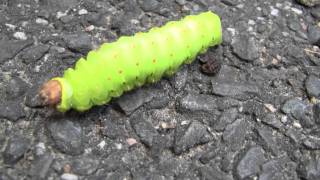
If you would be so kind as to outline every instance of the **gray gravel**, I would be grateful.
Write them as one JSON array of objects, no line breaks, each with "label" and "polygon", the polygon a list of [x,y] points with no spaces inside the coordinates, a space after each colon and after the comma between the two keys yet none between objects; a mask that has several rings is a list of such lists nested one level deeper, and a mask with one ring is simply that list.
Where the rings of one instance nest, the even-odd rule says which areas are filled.
[{"label": "gray gravel", "polygon": [[[104,179],[119,179],[138,180],[145,179],[240,180],[244,179],[271,180],[313,180],[320,179],[320,44],[320,0],[237,0],[108,0],[43,0],[39,1],[1,0],[0,8],[0,179],[8,180],[33,179],[93,180]],[[39,86],[51,77],[61,75],[66,68],[73,66],[77,59],[104,42],[113,41],[123,35],[130,35],[187,15],[207,11],[212,10],[221,16],[223,27],[223,42],[219,47],[211,48],[206,55],[198,57],[196,61],[190,65],[184,65],[173,78],[163,78],[160,82],[137,89],[114,100],[108,105],[96,107],[85,113],[69,112],[62,115],[51,108],[42,108],[37,93]],[[199,67],[206,62],[221,62],[220,71],[213,76],[203,74]]]}]

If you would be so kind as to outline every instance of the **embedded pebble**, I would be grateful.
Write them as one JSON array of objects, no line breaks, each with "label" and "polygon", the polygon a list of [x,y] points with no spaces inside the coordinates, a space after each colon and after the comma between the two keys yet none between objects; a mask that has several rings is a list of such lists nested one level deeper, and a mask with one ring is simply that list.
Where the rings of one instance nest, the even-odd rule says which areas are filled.
[{"label": "embedded pebble", "polygon": [[73,159],[71,164],[72,170],[75,174],[80,175],[88,175],[92,174],[97,170],[100,163],[99,159],[93,156],[82,156],[84,157],[75,158]]},{"label": "embedded pebble", "polygon": [[292,7],[291,10],[298,15],[300,15],[304,12],[302,10]]},{"label": "embedded pebble", "polygon": [[174,151],[176,154],[180,154],[185,151],[189,150],[191,148],[196,145],[202,144],[207,142],[210,140],[210,136],[208,132],[206,127],[202,124],[197,121],[192,121],[187,128],[184,128],[181,126],[178,127],[175,137]]},{"label": "embedded pebble", "polygon": [[78,176],[74,174],[67,173],[63,173],[65,174],[62,174],[60,178],[62,179],[60,180],[78,180]]},{"label": "embedded pebble", "polygon": [[137,143],[137,140],[133,138],[129,138],[126,140],[129,146],[131,146]]},{"label": "embedded pebble", "polygon": [[320,98],[320,78],[318,78],[315,76],[311,75],[311,77],[310,75],[306,81],[306,88],[309,96],[312,97]]},{"label": "embedded pebble", "polygon": [[23,136],[19,135],[20,136],[16,135],[17,136],[10,137],[10,138],[6,147],[3,153],[3,159],[5,164],[8,164],[13,165],[19,161],[29,149],[30,147],[30,143],[31,141],[27,138]]},{"label": "embedded pebble", "polygon": [[288,117],[286,116],[282,116],[281,118],[281,122],[285,124],[288,120]]},{"label": "embedded pebble", "polygon": [[84,15],[88,14],[88,11],[86,9],[82,9],[78,11],[79,16],[80,15]]},{"label": "embedded pebble", "polygon": [[274,155],[278,155],[280,151],[279,148],[277,141],[277,137],[275,132],[273,129],[266,127],[262,127],[257,129],[259,135],[262,139],[264,143],[265,144],[263,146],[267,149],[271,151]]},{"label": "embedded pebble", "polygon": [[299,179],[297,175],[296,170],[297,164],[290,160],[290,159],[288,156],[284,155],[285,156],[281,156],[268,161],[262,165],[262,170],[259,176],[259,180],[280,180],[295,179]]},{"label": "embedded pebble", "polygon": [[209,95],[197,94],[189,93],[191,94],[188,94],[180,100],[179,105],[180,103],[180,108],[183,112],[183,110],[200,111],[205,111],[209,112],[212,111],[217,108],[216,103],[215,104],[216,99],[213,97]]},{"label": "embedded pebble", "polygon": [[273,7],[271,7],[271,13],[269,13],[273,16],[278,16],[279,14],[279,10]]},{"label": "embedded pebble", "polygon": [[258,147],[251,147],[245,154],[241,159],[238,164],[236,168],[237,168],[237,174],[240,179],[245,179],[245,178],[253,175],[257,175],[260,171],[260,167],[266,160],[264,153],[264,151],[261,147],[257,146]]},{"label": "embedded pebble", "polygon": [[259,56],[259,47],[258,42],[251,36],[246,35],[248,34],[239,34],[241,35],[237,36],[235,40],[232,44],[233,52],[242,60],[250,62],[256,60]]},{"label": "embedded pebble", "polygon": [[46,155],[38,156],[32,163],[32,167],[30,171],[33,179],[46,179],[46,178],[54,159],[51,155],[45,154]]},{"label": "embedded pebble", "polygon": [[293,126],[299,129],[302,128],[301,124],[297,122],[295,122],[294,121]]},{"label": "embedded pebble", "polygon": [[320,162],[320,158],[317,156],[309,158],[305,156],[304,156],[301,161],[301,163],[298,168],[298,171],[301,172],[300,176],[305,179],[320,179],[320,167],[318,165]]},{"label": "embedded pebble", "polygon": [[306,140],[305,138],[303,142],[304,146],[308,149],[315,150],[320,150],[320,138],[318,137],[311,136],[307,137]]},{"label": "embedded pebble", "polygon": [[22,118],[25,117],[26,113],[21,104],[16,101],[8,101],[1,104],[0,105],[0,118],[3,118],[14,122],[17,121]]},{"label": "embedded pebble", "polygon": [[37,24],[48,25],[48,21],[46,19],[38,18],[37,17],[36,22]]},{"label": "embedded pebble", "polygon": [[117,101],[117,103],[124,112],[129,115],[144,104],[151,101],[154,97],[155,95],[152,91],[152,89],[146,88],[140,88],[127,93],[126,93],[120,97]]},{"label": "embedded pebble", "polygon": [[42,142],[38,142],[40,143],[36,144],[35,148],[36,152],[36,155],[39,156],[44,155],[46,151],[46,147],[44,143]]},{"label": "embedded pebble", "polygon": [[85,29],[85,31],[89,32],[94,30],[95,28],[95,26],[93,25],[89,25],[91,26],[87,26]]},{"label": "embedded pebble", "polygon": [[[9,40],[9,41],[0,39],[0,55],[1,53],[0,60],[0,64],[13,58],[22,50],[26,47],[32,44],[33,42],[32,40],[20,41],[13,41]],[[8,48],[9,50],[9,51],[7,50]]]},{"label": "embedded pebble", "polygon": [[27,40],[27,37],[25,33],[23,32],[16,32],[13,34],[14,38],[15,38],[19,40]]},{"label": "embedded pebble", "polygon": [[18,27],[12,24],[5,23],[5,27],[6,26],[11,30],[17,29],[15,28]]},{"label": "embedded pebble", "polygon": [[265,107],[271,112],[275,112],[278,110],[271,104],[264,104]]},{"label": "embedded pebble", "polygon": [[316,26],[310,25],[308,28],[308,38],[311,44],[316,45],[320,47],[320,26]]},{"label": "embedded pebble", "polygon": [[92,48],[93,50],[93,46],[91,42],[91,37],[86,33],[78,32],[80,33],[68,34],[61,36],[67,45],[71,50],[85,54],[87,54]]},{"label": "embedded pebble", "polygon": [[52,121],[48,123],[48,128],[52,138],[57,148],[61,151],[68,154],[74,155],[78,155],[82,153],[83,153],[84,149],[83,144],[83,137],[82,129],[78,122],[74,121],[66,120],[58,120],[56,121]]},{"label": "embedded pebble", "polygon": [[229,148],[235,150],[242,147],[247,133],[250,132],[251,127],[246,118],[240,118],[238,119],[237,119],[232,123],[226,126],[222,136],[223,141],[229,146],[231,147]]},{"label": "embedded pebble", "polygon": [[157,136],[158,136],[158,132],[156,130],[148,120],[147,118],[149,118],[144,114],[140,114],[142,115],[138,115],[132,119],[131,120],[131,124],[136,133],[140,139],[143,143],[150,147],[153,145],[154,138]]},{"label": "embedded pebble", "polygon": [[[283,121],[285,121],[281,119],[281,121],[280,123],[280,121],[276,116],[276,115],[272,113],[270,113],[266,114],[262,119],[262,122],[269,125],[270,126],[274,128],[279,129],[281,127],[281,122],[282,122],[284,123],[286,122],[284,122]],[[285,117],[287,116],[282,116]]]},{"label": "embedded pebble", "polygon": [[241,100],[250,99],[250,98],[258,95],[260,91],[258,86],[255,84],[253,84],[245,82],[224,82],[213,80],[212,83],[212,92],[217,95],[226,97],[230,97]]},{"label": "embedded pebble", "polygon": [[101,149],[103,149],[105,147],[106,143],[104,140],[100,142],[97,146]]},{"label": "embedded pebble", "polygon": [[229,109],[223,112],[217,121],[213,122],[212,121],[211,127],[212,125],[214,129],[218,131],[220,131],[224,130],[227,125],[233,122],[234,122],[234,121],[237,117],[238,116],[238,112],[237,108],[233,108]]},{"label": "embedded pebble", "polygon": [[33,63],[40,59],[42,57],[48,52],[50,47],[46,45],[36,45],[38,46],[34,46],[25,50],[25,53],[22,54],[21,57],[24,63],[28,64]]},{"label": "embedded pebble", "polygon": [[318,5],[320,5],[320,0],[295,0],[298,2],[303,5],[307,6],[308,7],[312,7]]}]

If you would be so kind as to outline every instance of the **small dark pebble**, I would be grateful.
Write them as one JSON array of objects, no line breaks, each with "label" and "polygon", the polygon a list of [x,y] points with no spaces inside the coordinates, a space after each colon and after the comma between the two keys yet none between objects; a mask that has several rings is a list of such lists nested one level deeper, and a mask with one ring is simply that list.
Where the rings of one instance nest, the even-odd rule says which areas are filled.
[{"label": "small dark pebble", "polygon": [[148,119],[147,115],[143,114],[141,114],[134,117],[130,120],[131,124],[131,125],[142,142],[148,146],[151,147],[153,143],[154,138],[157,136],[158,136],[158,134],[156,130],[148,120],[147,117]]},{"label": "small dark pebble", "polygon": [[79,123],[75,122],[65,119],[60,119],[58,120],[53,120],[49,122],[47,126],[50,134],[57,148],[61,151],[67,154],[74,155],[79,155],[79,154],[83,153],[84,149],[83,144],[83,136],[82,129]]},{"label": "small dark pebble", "polygon": [[313,97],[320,98],[320,78],[315,77],[317,76],[311,75],[310,75],[306,81],[305,85],[308,93],[309,97]]},{"label": "small dark pebble", "polygon": [[101,159],[101,164],[99,165],[105,169],[103,170],[109,171],[113,171],[121,169],[125,166],[125,162],[123,162],[122,158],[126,155],[124,151],[117,151],[110,153],[108,157],[106,158]]},{"label": "small dark pebble", "polygon": [[260,136],[263,142],[262,146],[267,150],[272,152],[274,155],[278,155],[279,153],[279,146],[277,145],[276,136],[273,134],[276,134],[271,128],[262,126],[262,127],[257,128],[258,135]]},{"label": "small dark pebble", "polygon": [[320,138],[316,137],[309,137],[305,139],[303,143],[306,148],[308,149],[315,150],[319,150],[320,148]]},{"label": "small dark pebble", "polygon": [[171,148],[172,147],[172,143],[170,139],[166,136],[154,136],[153,139],[152,145],[150,153],[152,158],[155,160],[160,160],[163,150],[167,148]]},{"label": "small dark pebble", "polygon": [[31,141],[25,137],[23,136],[17,135],[10,138],[8,143],[3,153],[4,163],[12,165],[18,162],[28,150],[29,150]]},{"label": "small dark pebble", "polygon": [[320,19],[320,6],[316,7],[315,7],[311,9],[311,14],[315,19],[319,21]]},{"label": "small dark pebble", "polygon": [[20,78],[18,77],[13,77],[9,82],[7,86],[6,87],[6,91],[7,99],[12,100],[22,96],[27,90],[28,88],[28,84]]},{"label": "small dark pebble", "polygon": [[206,126],[197,121],[194,121],[190,123],[188,127],[178,126],[176,130],[175,139],[174,150],[175,154],[180,154],[183,152],[188,150],[194,146],[197,145],[209,142],[210,139],[210,135],[207,130]]},{"label": "small dark pebble", "polygon": [[100,162],[99,161],[96,157],[92,156],[85,156],[83,157],[77,158],[73,160],[71,164],[72,170],[75,173],[81,175],[88,175],[92,174],[96,171],[98,167]]},{"label": "small dark pebble", "polygon": [[305,6],[309,7],[313,7],[319,5],[320,5],[320,1],[318,0],[296,0],[297,2]]},{"label": "small dark pebble", "polygon": [[187,82],[188,72],[188,68],[186,66],[182,66],[184,67],[176,73],[172,79],[171,84],[173,85],[175,90],[179,91],[183,90]]},{"label": "small dark pebble", "polygon": [[301,177],[302,178],[308,180],[315,180],[320,179],[320,168],[319,163],[320,165],[320,160],[319,156],[313,156],[306,158],[302,158],[298,167],[298,171]]},{"label": "small dark pebble", "polygon": [[114,180],[123,179],[121,180],[131,179],[131,173],[129,171],[121,170],[116,170],[118,171],[110,172],[109,172],[105,174],[94,176],[89,176],[88,179],[93,180]]},{"label": "small dark pebble", "polygon": [[58,0],[54,1],[48,0],[41,0],[40,3],[41,7],[46,9],[50,11],[50,12],[59,11],[64,11],[70,8],[74,8],[79,2],[79,0]]},{"label": "small dark pebble", "polygon": [[152,88],[143,87],[138,89],[137,89],[124,94],[124,95],[121,96],[116,102],[121,109],[125,114],[129,115],[137,109],[146,103],[151,101],[154,98],[155,94]]},{"label": "small dark pebble", "polygon": [[233,43],[232,42],[233,51],[239,58],[245,61],[251,62],[255,60],[259,57],[259,49],[258,44],[254,38],[246,34],[241,34],[243,35],[239,35]]},{"label": "small dark pebble", "polygon": [[256,84],[245,82],[224,82],[217,80],[212,80],[212,92],[213,94],[225,97],[231,97],[235,99],[244,100],[251,98],[255,96],[259,96],[260,92],[261,93],[260,89]]},{"label": "small dark pebble", "polygon": [[260,102],[255,100],[249,100],[243,103],[243,113],[247,114],[251,114],[255,117],[260,119],[265,116],[266,112],[265,110],[265,106]]},{"label": "small dark pebble", "polygon": [[300,121],[301,124],[305,127],[311,127],[314,125],[313,116],[312,118],[313,114],[312,107],[307,105],[306,103],[301,100],[294,98],[295,99],[290,99],[285,102],[281,109],[282,109],[282,111],[288,115],[289,115]]},{"label": "small dark pebble", "polygon": [[69,48],[74,51],[79,52],[83,54],[87,54],[93,47],[91,41],[91,37],[86,33],[75,33],[77,34],[72,34],[62,35],[63,39]]},{"label": "small dark pebble", "polygon": [[259,180],[288,180],[286,179],[298,180],[299,178],[297,177],[296,168],[296,163],[292,162],[287,156],[281,156],[280,158],[276,158],[269,161],[262,165],[262,170],[259,176]]},{"label": "small dark pebble", "polygon": [[308,27],[308,37],[311,44],[315,45],[320,46],[320,27],[316,26],[312,26],[312,25]]},{"label": "small dark pebble", "polygon": [[251,147],[240,160],[237,166],[237,174],[240,179],[244,179],[253,175],[257,175],[260,171],[260,167],[266,160],[264,153],[264,151],[261,147],[257,146],[258,147]]},{"label": "small dark pebble", "polygon": [[201,94],[189,93],[179,101],[179,109],[182,111],[200,111],[211,112],[217,109],[216,100],[213,96],[209,95]]},{"label": "small dark pebble", "polygon": [[229,6],[234,6],[239,4],[239,2],[238,1],[228,0],[222,0],[221,2]]},{"label": "small dark pebble", "polygon": [[145,11],[152,11],[159,8],[160,3],[156,0],[141,0],[137,1],[139,2],[141,8]]},{"label": "small dark pebble", "polygon": [[299,145],[302,138],[302,136],[301,132],[296,130],[292,128],[290,129],[288,129],[285,133],[286,136],[289,137],[293,144]]},{"label": "small dark pebble", "polygon": [[33,43],[33,41],[32,40],[20,41],[16,41],[0,40],[0,53],[1,55],[0,60],[0,64],[12,58],[16,55],[22,50]]},{"label": "small dark pebble", "polygon": [[101,119],[100,121],[102,128],[102,134],[112,139],[115,139],[120,137],[126,134],[125,130],[124,123],[127,119],[125,115],[119,112],[112,108],[108,108],[103,117],[99,118]]},{"label": "small dark pebble", "polygon": [[295,99],[290,99],[285,102],[281,108],[281,109],[285,114],[290,115],[290,114],[294,116],[295,118],[299,118],[303,115],[302,114],[307,107],[307,105],[301,100],[294,98]]},{"label": "small dark pebble", "polygon": [[20,103],[18,102],[20,101],[7,101],[3,103],[0,103],[0,118],[4,118],[9,120],[12,121],[16,121],[26,116],[24,109]]},{"label": "small dark pebble", "polygon": [[21,57],[23,61],[23,62],[27,64],[36,62],[38,60],[49,50],[49,46],[47,45],[39,45],[32,47],[25,50],[25,54],[24,52]]},{"label": "small dark pebble", "polygon": [[44,103],[42,99],[39,94],[39,90],[38,86],[34,86],[32,87],[28,90],[26,94],[25,105],[32,108],[39,107],[43,107],[44,105]]},{"label": "small dark pebble", "polygon": [[241,148],[244,144],[245,137],[248,132],[250,132],[251,127],[249,123],[248,122],[247,118],[241,118],[236,120],[231,124],[227,125],[223,133],[222,138],[225,143],[233,150],[236,150]]},{"label": "small dark pebble", "polygon": [[212,147],[203,154],[201,155],[200,159],[199,159],[201,163],[205,164],[209,163],[210,160],[214,158],[218,155],[218,151],[220,150],[217,146],[213,146],[215,147]]},{"label": "small dark pebble", "polygon": [[35,179],[46,179],[47,175],[50,170],[51,165],[54,159],[51,155],[47,154],[45,155],[40,156],[35,160],[33,161],[31,171],[32,177]]},{"label": "small dark pebble", "polygon": [[203,180],[233,180],[232,176],[227,174],[219,169],[217,166],[212,166],[214,167],[204,167],[200,168],[200,172],[201,178]]},{"label": "small dark pebble", "polygon": [[60,18],[60,19],[63,23],[67,24],[71,22],[73,22],[71,21],[75,18],[73,17],[75,16],[67,15]]},{"label": "small dark pebble", "polygon": [[227,98],[229,97],[225,98],[218,98],[216,102],[217,106],[217,108],[221,111],[223,111],[230,108],[239,107],[241,104],[241,102],[235,99],[231,98]]},{"label": "small dark pebble", "polygon": [[264,123],[276,129],[278,129],[282,126],[282,122],[281,124],[279,117],[278,119],[276,115],[272,113],[269,113],[267,114],[260,120]]},{"label": "small dark pebble", "polygon": [[231,123],[236,119],[238,115],[238,111],[237,108],[230,108],[232,109],[228,109],[222,113],[217,122],[212,123],[211,125],[215,130],[220,131],[224,130],[227,125]]},{"label": "small dark pebble", "polygon": [[221,165],[221,169],[225,172],[229,172],[233,170],[235,165],[236,165],[235,156],[236,156],[235,152],[229,151],[221,151],[220,153],[219,151],[219,156],[223,157],[222,158]]}]

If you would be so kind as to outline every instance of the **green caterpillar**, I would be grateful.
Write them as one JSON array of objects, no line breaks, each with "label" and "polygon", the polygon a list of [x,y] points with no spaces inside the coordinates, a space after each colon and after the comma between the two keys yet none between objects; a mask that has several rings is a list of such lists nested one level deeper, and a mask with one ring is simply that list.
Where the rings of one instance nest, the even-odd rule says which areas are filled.
[{"label": "green caterpillar", "polygon": [[124,92],[140,86],[146,83],[152,83],[160,80],[162,76],[170,76],[174,74],[183,63],[191,63],[195,58],[198,53],[204,53],[209,47],[221,43],[222,39],[221,24],[219,16],[211,12],[205,12],[198,15],[189,15],[179,21],[175,21],[169,22],[161,28],[156,27],[145,33],[138,33],[133,36],[125,36],[112,43],[105,43],[97,50],[90,51],[85,59],[81,57],[77,62],[74,69],[70,68],[65,71],[63,77],[56,77],[50,80],[42,89],[39,93],[48,101],[55,101],[48,104],[54,104],[60,112],[64,112],[72,108],[82,112],[89,109],[95,105],[102,105],[107,103],[114,97],[118,97]]}]

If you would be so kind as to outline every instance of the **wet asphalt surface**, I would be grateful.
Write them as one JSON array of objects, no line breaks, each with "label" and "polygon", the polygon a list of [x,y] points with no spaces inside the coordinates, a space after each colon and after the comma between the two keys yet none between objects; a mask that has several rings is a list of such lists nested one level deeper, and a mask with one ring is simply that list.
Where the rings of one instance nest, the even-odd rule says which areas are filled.
[{"label": "wet asphalt surface", "polygon": [[[316,180],[320,178],[320,0],[314,0],[272,0],[268,1],[258,0],[123,0],[27,0],[0,0],[0,179],[56,179],[71,180],[82,179],[171,180],[175,179],[206,180],[246,180],[250,179],[267,180]],[[37,96],[38,89],[41,84],[52,77],[62,75],[65,69],[73,66],[75,61],[104,42],[111,42],[123,35],[131,35],[188,15],[208,11],[209,9],[221,16],[223,27],[223,43],[200,56],[190,65],[184,65],[173,78],[165,78],[155,84],[149,85],[125,94],[107,105],[93,108],[86,113],[69,112],[63,115],[52,109],[42,107]],[[213,77],[205,71],[217,72]],[[201,68],[207,62],[212,65]]]}]

